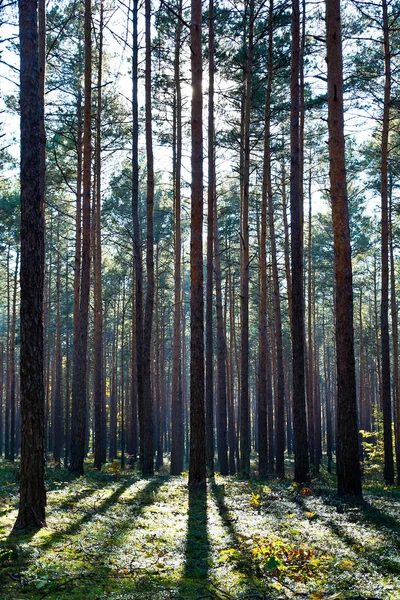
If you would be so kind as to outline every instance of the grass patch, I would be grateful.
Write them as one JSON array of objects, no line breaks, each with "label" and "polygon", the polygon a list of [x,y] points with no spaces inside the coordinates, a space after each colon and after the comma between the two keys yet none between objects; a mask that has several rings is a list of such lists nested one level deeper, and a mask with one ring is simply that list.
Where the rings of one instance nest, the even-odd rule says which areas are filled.
[{"label": "grass patch", "polygon": [[400,598],[400,491],[374,481],[365,486],[364,502],[355,504],[338,500],[332,485],[332,477],[324,472],[304,489],[294,485],[288,480],[242,481],[234,477],[216,477],[209,484],[206,496],[189,497],[186,478],[162,475],[144,479],[129,471],[121,472],[113,468],[100,473],[88,469],[84,477],[75,478],[63,469],[48,468],[48,490],[47,527],[34,534],[8,537],[17,513],[18,495],[17,467],[0,461],[0,599],[62,600],[119,598],[146,600],[211,598],[228,600],[254,596],[289,598],[301,595],[316,600],[332,597],[371,597],[393,600]]}]

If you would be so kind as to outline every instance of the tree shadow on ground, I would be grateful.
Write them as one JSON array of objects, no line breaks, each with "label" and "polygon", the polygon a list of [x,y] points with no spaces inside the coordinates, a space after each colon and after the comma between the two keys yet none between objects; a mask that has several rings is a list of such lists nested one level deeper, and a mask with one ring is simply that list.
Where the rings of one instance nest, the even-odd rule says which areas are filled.
[{"label": "tree shadow on ground", "polygon": [[199,593],[204,590],[209,578],[210,550],[210,543],[207,526],[207,494],[205,490],[204,491],[189,487],[188,510],[188,519],[185,552],[185,559],[183,579],[181,586],[181,593],[184,593],[188,584],[199,584]]}]

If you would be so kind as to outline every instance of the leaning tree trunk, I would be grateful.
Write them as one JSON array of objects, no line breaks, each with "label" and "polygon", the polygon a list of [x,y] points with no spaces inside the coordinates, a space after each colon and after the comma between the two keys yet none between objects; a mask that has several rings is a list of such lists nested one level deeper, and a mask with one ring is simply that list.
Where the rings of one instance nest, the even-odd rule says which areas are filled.
[{"label": "leaning tree trunk", "polygon": [[343,102],[343,67],[340,10],[340,0],[326,0],[326,28],[328,83],[328,116],[330,175],[330,189],[334,243],[335,299],[336,335],[337,397],[337,461],[338,491],[339,495],[354,495],[359,497],[362,493],[359,457],[354,346],[353,315],[353,293],[349,218],[346,179]]},{"label": "leaning tree trunk", "polygon": [[20,0],[19,8],[20,56],[21,161],[21,266],[20,281],[21,289],[20,312],[21,349],[20,368],[21,392],[21,451],[20,474],[20,497],[19,510],[14,530],[24,529],[28,527],[42,527],[45,523],[46,492],[45,487],[45,438],[44,415],[43,342],[44,241],[44,216],[40,185],[40,114],[43,109],[40,102],[39,87],[37,6],[35,0]]}]

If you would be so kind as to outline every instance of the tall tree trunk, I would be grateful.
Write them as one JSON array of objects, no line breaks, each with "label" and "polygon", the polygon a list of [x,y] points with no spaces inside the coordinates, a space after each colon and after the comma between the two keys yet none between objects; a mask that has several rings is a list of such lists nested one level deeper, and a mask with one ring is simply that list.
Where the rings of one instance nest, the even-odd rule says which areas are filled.
[{"label": "tall tree trunk", "polygon": [[[179,475],[183,470],[184,433],[183,428],[183,407],[181,403],[181,395],[179,390],[180,380],[179,376],[181,357],[181,323],[182,301],[181,266],[181,183],[182,141],[182,105],[180,59],[180,52],[182,32],[182,20],[178,18],[176,26],[175,54],[174,59],[174,79],[176,95],[175,120],[175,134],[176,146],[174,168],[174,289],[174,326],[173,349],[171,406],[172,427],[171,464],[171,475]],[[182,3],[180,0],[178,9],[180,18],[182,13]]]},{"label": "tall tree trunk", "polygon": [[136,355],[136,365],[138,410],[140,437],[140,464],[143,465],[144,445],[143,430],[145,426],[145,409],[143,391],[143,275],[139,213],[139,169],[138,146],[139,127],[138,122],[138,0],[134,0],[132,18],[133,25],[132,42],[132,161],[132,207],[134,263],[135,269],[135,291]]},{"label": "tall tree trunk", "polygon": [[[215,153],[214,149],[215,143],[214,120],[214,72],[215,68],[214,61],[214,0],[209,0],[209,13],[208,17],[209,25],[208,31],[209,51],[208,131],[208,167],[207,244],[206,291],[206,371],[205,392],[206,414],[206,456],[208,476],[214,476],[214,415],[213,374],[213,241],[214,229],[213,225],[214,213],[214,201],[216,188],[215,177]],[[227,472],[227,463],[224,468]]]},{"label": "tall tree trunk", "polygon": [[[283,358],[283,342],[281,313],[280,290],[276,244],[273,201],[270,160],[270,115],[268,103],[266,106],[266,124],[264,148],[264,178],[265,180],[267,201],[272,264],[273,292],[274,319],[275,329],[276,365],[277,372],[276,389],[276,422],[275,426],[276,436],[276,474],[280,477],[284,477],[284,457],[285,435],[284,407],[285,403],[285,392]],[[273,65],[272,29],[272,23],[271,28],[269,47],[269,68],[268,85],[270,90],[269,95],[271,95],[272,87]],[[270,18],[272,21],[272,13],[270,8]]]},{"label": "tall tree trunk", "polygon": [[12,309],[12,317],[10,341],[10,457],[10,461],[14,462],[15,456],[15,436],[16,406],[16,383],[15,360],[15,347],[16,329],[17,307],[17,288],[19,264],[19,250],[17,249],[14,277]]},{"label": "tall tree trunk", "polygon": [[393,348],[393,371],[394,389],[395,411],[395,450],[396,454],[397,482],[400,486],[400,393],[399,370],[399,361],[398,322],[398,312],[396,296],[395,264],[394,260],[392,222],[392,186],[390,186],[390,211],[389,215],[390,233],[390,248],[391,288],[391,304],[392,326]]},{"label": "tall tree trunk", "polygon": [[147,173],[147,226],[146,249],[147,291],[144,321],[143,342],[143,401],[144,405],[141,436],[143,437],[143,452],[141,464],[142,475],[152,475],[154,471],[154,465],[153,456],[154,452],[153,431],[153,402],[151,384],[151,351],[154,296],[154,236],[153,232],[154,226],[154,172],[152,138],[151,69],[151,0],[145,0],[145,19],[146,23],[145,34],[146,55],[145,64],[145,114]]},{"label": "tall tree trunk", "polygon": [[70,352],[69,347],[70,349],[69,309],[69,298],[68,261],[66,261],[65,284],[65,299],[66,303],[65,316],[65,360],[66,364],[65,369],[65,422],[64,435],[65,443],[64,464],[64,468],[68,467],[70,443]]},{"label": "tall tree trunk", "polygon": [[334,242],[336,342],[337,390],[337,461],[338,491],[339,495],[353,495],[358,496],[362,495],[359,457],[354,346],[353,315],[353,296],[351,254],[345,159],[343,99],[343,69],[340,6],[340,0],[326,0],[326,31],[328,78],[328,117],[330,172],[330,188]]},{"label": "tall tree trunk", "polygon": [[56,322],[55,345],[55,376],[53,384],[53,454],[55,464],[59,466],[61,461],[61,453],[64,439],[63,432],[63,415],[62,392],[62,356],[61,309],[60,305],[61,297],[61,260],[60,237],[60,214],[57,215],[57,256],[56,279]]},{"label": "tall tree trunk", "polygon": [[311,187],[311,170],[310,168],[309,179],[309,208],[308,231],[308,258],[307,303],[308,339],[307,368],[307,406],[308,428],[309,451],[310,463],[315,470],[316,465],[315,438],[314,405],[314,366],[312,322],[312,210]]},{"label": "tall tree trunk", "polygon": [[[215,196],[214,203],[214,220],[213,224],[214,230],[215,277],[216,299],[217,335],[217,362],[218,392],[218,423],[217,442],[219,469],[221,475],[228,475],[229,470],[234,471],[234,460],[230,469],[228,468],[228,458],[227,449],[228,443],[227,420],[227,372],[226,349],[226,341],[224,329],[223,309],[222,300],[222,274],[218,231],[217,200]],[[234,431],[230,430],[230,453],[233,460]],[[230,419],[230,427],[234,425],[234,417],[233,410]]]},{"label": "tall tree trunk", "polygon": [[241,303],[240,307],[241,327],[241,362],[240,426],[240,467],[241,475],[247,478],[250,474],[250,413],[249,390],[249,266],[250,262],[249,255],[249,189],[250,167],[250,123],[252,88],[252,77],[254,34],[254,0],[249,0],[249,18],[246,72],[245,101],[244,105],[243,162],[243,185],[241,219],[240,289]]},{"label": "tall tree trunk", "polygon": [[4,387],[4,344],[2,340],[0,343],[0,458],[3,454],[3,409]]},{"label": "tall tree trunk", "polygon": [[202,122],[202,9],[201,0],[191,0],[191,23],[190,27],[191,39],[192,102],[191,107],[191,171],[192,175],[191,194],[191,239],[190,262],[190,287],[191,295],[190,299],[191,315],[190,329],[191,333],[190,354],[190,446],[189,471],[189,486],[192,490],[205,491],[206,481],[205,417],[204,380],[204,334],[203,263],[202,249],[203,237],[203,145]]},{"label": "tall tree trunk", "polygon": [[125,411],[126,410],[125,403],[125,378],[124,369],[125,363],[124,359],[125,349],[125,313],[126,309],[125,294],[125,280],[123,280],[122,301],[122,311],[121,334],[121,357],[120,355],[121,383],[120,409],[121,419],[121,431],[120,440],[121,452],[120,465],[122,471],[125,467]]},{"label": "tall tree trunk", "polygon": [[45,509],[46,501],[45,476],[44,386],[43,373],[43,299],[44,277],[44,219],[40,180],[40,114],[43,109],[40,102],[39,84],[37,6],[35,0],[21,0],[19,4],[21,143],[21,273],[20,277],[21,289],[20,315],[21,323],[21,350],[20,367],[21,389],[21,452],[20,475],[20,497],[19,510],[14,530],[45,526]]},{"label": "tall tree trunk", "polygon": [[391,69],[388,12],[386,0],[382,0],[383,22],[384,62],[385,81],[384,90],[384,101],[381,144],[381,267],[382,271],[381,282],[381,330],[382,374],[381,378],[382,386],[382,400],[384,447],[384,478],[387,485],[394,485],[394,468],[392,434],[392,417],[390,371],[390,352],[388,311],[389,303],[389,264],[388,255],[389,233],[388,204],[388,152],[391,84]]},{"label": "tall tree trunk", "polygon": [[292,293],[292,314],[297,316],[292,321],[292,358],[293,380],[293,411],[294,433],[295,468],[294,480],[300,484],[305,481],[309,470],[308,461],[308,446],[307,423],[305,400],[305,375],[304,371],[305,355],[304,307],[303,284],[303,247],[302,198],[300,166],[299,93],[300,35],[299,0],[292,0],[292,38],[290,86],[291,92],[290,130],[291,142],[291,161],[290,184],[291,209]]},{"label": "tall tree trunk", "polygon": [[91,235],[90,217],[91,207],[90,197],[91,193],[91,126],[92,98],[91,77],[92,71],[91,6],[91,0],[85,0],[85,17],[84,21],[85,37],[85,55],[84,92],[85,97],[84,116],[84,137],[83,142],[84,146],[83,165],[83,208],[81,278],[78,327],[76,344],[74,348],[74,359],[72,397],[71,442],[71,456],[70,471],[77,474],[83,474],[87,423],[87,353],[90,287]]},{"label": "tall tree trunk", "polygon": [[101,128],[102,106],[102,73],[103,51],[103,29],[104,11],[103,0],[100,4],[100,14],[98,60],[97,99],[96,132],[95,158],[96,172],[96,188],[94,217],[93,254],[94,304],[93,327],[93,371],[94,385],[93,389],[94,399],[94,465],[96,469],[101,470],[103,454],[103,436],[102,415],[104,399],[104,377],[103,354],[103,323],[102,290],[102,273],[101,264],[102,260],[101,237]]},{"label": "tall tree trunk", "polygon": [[6,380],[5,391],[6,395],[5,412],[5,446],[4,450],[5,458],[9,460],[10,454],[10,345],[11,323],[11,282],[10,259],[11,249],[8,243],[7,252],[6,270],[7,274],[7,323],[6,346]]},{"label": "tall tree trunk", "polygon": [[259,463],[259,477],[266,477],[268,470],[268,438],[267,415],[267,374],[266,351],[268,333],[267,324],[267,259],[266,255],[267,227],[267,213],[268,187],[271,182],[270,177],[270,110],[272,86],[273,62],[273,24],[272,20],[273,14],[273,0],[270,0],[268,23],[268,75],[265,108],[264,159],[261,210],[260,251],[259,258],[260,284],[259,319],[259,358],[258,371],[259,375],[258,398],[258,441]]},{"label": "tall tree trunk", "polygon": [[137,423],[138,416],[137,375],[136,337],[136,324],[135,301],[135,290],[134,267],[132,270],[132,292],[131,307],[132,311],[131,316],[131,325],[132,329],[131,338],[131,386],[130,390],[131,394],[130,403],[130,439],[128,451],[130,456],[129,461],[130,466],[134,465],[137,459],[138,443],[138,421]]}]

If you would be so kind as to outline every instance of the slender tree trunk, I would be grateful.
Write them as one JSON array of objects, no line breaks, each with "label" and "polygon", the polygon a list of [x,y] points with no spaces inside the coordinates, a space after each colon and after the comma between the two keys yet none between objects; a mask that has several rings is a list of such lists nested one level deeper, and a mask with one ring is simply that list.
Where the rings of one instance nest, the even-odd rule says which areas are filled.
[{"label": "slender tree trunk", "polygon": [[101,219],[101,129],[102,107],[102,72],[103,50],[103,31],[104,9],[102,0],[100,6],[100,14],[98,60],[97,101],[95,157],[96,175],[96,187],[93,235],[93,263],[94,297],[93,332],[93,371],[94,385],[93,389],[94,399],[94,465],[96,469],[101,470],[103,454],[103,433],[102,416],[104,397],[103,334],[102,278]]},{"label": "slender tree trunk", "polygon": [[191,195],[191,238],[190,261],[191,320],[190,325],[191,334],[190,351],[190,437],[189,487],[193,490],[204,491],[206,484],[205,412],[204,383],[204,319],[203,282],[203,258],[202,254],[203,232],[203,145],[202,122],[202,9],[201,0],[191,0],[191,23],[190,27],[191,39],[192,102],[191,107],[191,170],[192,174]]},{"label": "slender tree trunk", "polygon": [[243,140],[244,144],[243,169],[243,186],[241,220],[241,244],[240,267],[240,295],[241,303],[240,307],[241,327],[241,353],[240,357],[241,365],[240,426],[240,472],[243,477],[248,478],[250,474],[250,412],[249,389],[249,266],[250,262],[249,253],[249,189],[250,167],[250,122],[252,87],[252,78],[254,35],[254,0],[249,0],[249,30],[247,53],[246,78],[244,112],[244,131]]},{"label": "slender tree trunk", "polygon": [[271,182],[270,177],[270,111],[272,84],[273,64],[272,46],[273,42],[273,0],[270,0],[268,23],[268,73],[265,110],[264,156],[261,213],[260,250],[259,258],[260,284],[259,319],[259,358],[258,371],[259,375],[258,398],[258,441],[259,463],[259,477],[266,477],[268,470],[268,439],[267,416],[267,377],[266,351],[268,331],[267,326],[267,264],[266,251],[267,229],[267,209],[268,187]]},{"label": "slender tree trunk", "polygon": [[144,405],[141,436],[143,437],[143,452],[141,464],[142,475],[152,475],[154,471],[153,456],[154,452],[153,413],[153,401],[151,385],[151,351],[153,316],[154,298],[154,236],[153,232],[154,226],[154,172],[152,139],[151,68],[151,0],[145,0],[145,19],[146,23],[145,34],[146,51],[145,70],[145,114],[147,173],[147,227],[146,250],[147,288],[143,336],[143,401]]},{"label": "slender tree trunk", "polygon": [[15,434],[16,406],[16,383],[15,360],[15,346],[16,328],[17,306],[17,288],[19,264],[19,250],[17,249],[14,277],[12,309],[12,319],[10,341],[10,461],[15,461]]},{"label": "slender tree trunk", "polygon": [[[227,420],[227,375],[226,342],[224,327],[222,296],[222,276],[218,230],[217,201],[215,196],[214,205],[214,238],[215,272],[216,304],[217,330],[217,366],[218,388],[218,427],[217,442],[219,469],[221,475],[227,475],[232,468],[234,473],[234,460],[229,470],[228,465],[228,458],[227,449],[228,443]],[[233,458],[233,444],[234,431],[230,431],[230,452]],[[233,410],[229,418],[230,426],[234,424]]]},{"label": "slender tree trunk", "polygon": [[21,321],[21,351],[20,366],[21,388],[21,451],[20,474],[20,499],[18,516],[13,531],[32,527],[37,528],[45,525],[45,509],[46,501],[45,476],[44,386],[43,373],[43,307],[44,275],[44,219],[40,180],[40,114],[43,109],[40,101],[39,84],[37,7],[35,0],[21,0],[19,4],[21,140],[21,273],[20,277],[21,287],[20,317]]},{"label": "slender tree trunk", "polygon": [[91,192],[91,108],[92,91],[91,86],[92,60],[91,24],[91,0],[85,0],[85,65],[84,84],[85,88],[84,131],[83,184],[82,261],[78,327],[76,345],[74,349],[74,362],[72,396],[71,443],[71,456],[70,471],[77,474],[83,474],[87,423],[87,356],[90,288],[91,236],[90,216],[91,210],[90,196]]},{"label": "slender tree trunk", "polygon": [[308,297],[307,302],[308,330],[307,379],[307,406],[308,428],[309,449],[310,463],[315,470],[316,464],[315,439],[314,404],[314,385],[313,344],[312,321],[312,211],[311,188],[311,169],[310,171],[309,183],[310,181],[308,232],[308,269],[307,292]]},{"label": "slender tree trunk", "polygon": [[[213,224],[214,214],[214,201],[216,188],[215,177],[215,158],[214,103],[214,4],[213,0],[209,0],[209,13],[208,17],[209,25],[208,31],[209,49],[209,60],[208,123],[208,167],[207,244],[206,291],[206,371],[205,392],[206,414],[206,457],[208,476],[214,476],[214,426],[213,363],[213,240],[214,228]],[[227,472],[227,463],[224,468]],[[219,459],[221,458],[218,452]]]},{"label": "slender tree trunk", "polygon": [[[174,170],[174,232],[175,238],[174,255],[174,323],[172,378],[171,412],[172,420],[171,425],[172,429],[171,462],[171,475],[179,475],[183,470],[184,433],[183,428],[183,407],[181,403],[181,395],[179,391],[180,379],[179,375],[181,358],[181,324],[182,302],[181,267],[182,256],[181,243],[181,173],[182,151],[182,105],[180,59],[180,52],[182,32],[182,21],[178,18],[176,28],[174,67],[174,78],[176,94],[176,127],[175,131],[176,147]],[[182,2],[179,1],[179,17],[182,13]]]},{"label": "slender tree trunk", "polygon": [[300,43],[299,0],[292,0],[292,31],[291,76],[290,84],[291,92],[291,113],[290,117],[291,143],[291,161],[290,184],[291,207],[292,293],[292,314],[297,316],[292,321],[292,358],[293,380],[293,411],[294,433],[295,469],[294,480],[300,484],[305,481],[309,470],[308,461],[308,446],[307,423],[305,400],[305,376],[304,372],[305,356],[304,306],[303,283],[303,248],[302,197],[300,167],[299,94]]},{"label": "slender tree trunk", "polygon": [[64,438],[63,433],[63,416],[62,393],[62,355],[61,310],[60,306],[61,296],[61,262],[60,239],[60,214],[58,214],[57,221],[57,256],[56,279],[56,322],[55,345],[55,377],[53,383],[53,455],[55,464],[59,466],[61,461],[61,455]]},{"label": "slender tree trunk", "polygon": [[120,404],[121,424],[121,433],[120,437],[121,455],[120,462],[121,470],[124,470],[125,466],[125,412],[126,408],[125,403],[125,378],[124,369],[125,363],[124,359],[125,351],[125,313],[126,309],[125,294],[125,280],[123,281],[122,300],[122,311],[121,334],[121,354],[120,358],[121,380],[121,400]]},{"label": "slender tree trunk", "polygon": [[70,441],[70,349],[69,351],[70,346],[69,314],[69,292],[68,269],[68,261],[66,262],[65,283],[65,298],[66,304],[65,317],[65,364],[66,362],[65,371],[65,426],[64,433],[65,443],[64,468],[68,468]]},{"label": "slender tree trunk", "polygon": [[334,241],[335,298],[337,387],[337,458],[338,494],[361,496],[361,477],[359,459],[354,346],[353,315],[353,294],[350,237],[346,177],[343,104],[343,69],[340,6],[340,0],[326,0],[326,27],[328,82],[328,115],[330,174],[330,187]]},{"label": "slender tree trunk", "polygon": [[144,447],[144,438],[143,431],[145,427],[145,414],[146,408],[144,404],[143,387],[143,271],[142,262],[141,239],[139,217],[139,169],[138,146],[139,127],[138,120],[138,9],[138,0],[134,0],[132,18],[133,25],[132,42],[132,206],[134,262],[135,268],[135,311],[136,333],[136,362],[138,410],[140,437],[140,465],[143,465]]},{"label": "slender tree trunk", "polygon": [[[283,356],[283,345],[281,311],[280,292],[276,243],[273,200],[270,161],[270,114],[268,109],[268,116],[266,112],[266,123],[264,153],[265,158],[264,171],[264,178],[266,181],[266,188],[268,212],[270,242],[271,246],[273,289],[274,320],[275,328],[276,366],[277,371],[276,390],[276,472],[279,477],[284,477],[285,418],[284,416],[285,394]],[[269,77],[270,96],[272,88],[273,62],[272,33],[272,23],[271,26],[271,40],[269,43],[269,60],[270,64],[269,69],[270,72]],[[272,14],[270,9],[270,19],[272,19]]]},{"label": "slender tree trunk", "polygon": [[390,185],[390,211],[389,216],[390,248],[391,288],[391,304],[392,326],[393,348],[393,371],[394,389],[395,411],[395,450],[396,454],[397,482],[400,486],[400,393],[399,370],[399,360],[398,321],[398,312],[396,296],[395,264],[394,259],[393,244],[392,221],[392,190]]},{"label": "slender tree trunk", "polygon": [[4,343],[0,341],[0,458],[3,454],[3,409],[4,387]]},{"label": "slender tree trunk", "polygon": [[389,259],[388,255],[389,233],[388,202],[388,151],[390,116],[391,70],[388,12],[386,0],[382,0],[383,22],[384,62],[385,77],[384,98],[381,145],[381,267],[382,271],[381,282],[381,332],[382,374],[381,378],[382,386],[382,400],[384,447],[384,478],[387,485],[394,485],[394,469],[392,435],[392,416],[391,397],[390,364],[389,321],[388,315],[389,301]]},{"label": "slender tree trunk", "polygon": [[137,367],[136,344],[136,325],[135,302],[135,290],[134,267],[132,270],[132,293],[131,306],[132,310],[131,317],[131,322],[132,332],[131,336],[132,340],[131,349],[131,381],[130,418],[130,445],[128,449],[130,457],[129,462],[130,466],[134,465],[137,459],[138,445],[138,413],[137,380]]}]

